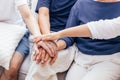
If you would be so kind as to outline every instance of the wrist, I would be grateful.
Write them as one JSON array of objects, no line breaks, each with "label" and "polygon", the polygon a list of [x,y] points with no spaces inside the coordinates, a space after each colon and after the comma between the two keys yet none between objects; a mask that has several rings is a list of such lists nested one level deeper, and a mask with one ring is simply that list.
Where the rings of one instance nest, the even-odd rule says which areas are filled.
[{"label": "wrist", "polygon": [[59,41],[56,41],[56,46],[57,44],[58,51],[61,50],[65,49],[66,48],[66,44],[65,41],[61,40],[57,40]]},{"label": "wrist", "polygon": [[58,34],[58,39],[63,37],[63,35],[62,31],[56,32],[58,33],[57,36]]}]

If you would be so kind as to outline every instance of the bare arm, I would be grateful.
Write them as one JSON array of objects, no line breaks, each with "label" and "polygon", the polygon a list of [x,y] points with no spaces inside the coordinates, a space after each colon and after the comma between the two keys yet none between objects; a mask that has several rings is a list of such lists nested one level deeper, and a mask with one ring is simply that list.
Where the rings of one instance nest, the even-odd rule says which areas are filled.
[{"label": "bare arm", "polygon": [[94,39],[109,39],[114,38],[120,36],[120,30],[119,32],[120,28],[120,17],[118,17],[113,19],[107,20],[109,19],[103,20],[102,20],[90,22],[86,24],[70,28],[57,32],[45,35],[42,36],[42,40],[53,40],[58,39],[64,37],[90,37]]},{"label": "bare arm", "polygon": [[50,28],[49,15],[49,9],[46,7],[42,7],[38,9],[40,10],[39,11],[38,20],[39,24],[42,34],[45,34],[50,33]]},{"label": "bare arm", "polygon": [[24,5],[22,5],[18,7],[19,10],[22,16],[25,21],[25,23],[26,23],[28,28],[32,34],[36,36],[41,34],[39,28],[38,24],[31,12],[28,5],[26,4]]},{"label": "bare arm", "polygon": [[[65,29],[61,31],[51,33],[44,35],[43,35],[37,39],[36,40],[36,41],[45,40],[56,40],[63,37],[91,37],[92,36],[90,30],[89,32],[89,27],[88,29],[87,25],[81,25],[79,26],[74,27],[66,29]],[[63,40],[59,40],[56,42],[58,50],[62,50],[66,48],[66,42]]]},{"label": "bare arm", "polygon": [[82,25],[70,28],[60,31],[57,33],[61,36],[58,38],[67,37],[65,36],[72,37],[91,37],[92,36],[90,31],[87,25],[83,24],[85,25]]},{"label": "bare arm", "polygon": [[[82,26],[78,26],[70,28],[57,32],[56,31],[57,35],[56,34],[57,38],[55,39],[57,39],[68,36],[69,37],[91,37],[92,36],[87,26],[88,25],[80,25]],[[66,42],[63,40],[58,40],[56,44],[57,44],[58,48],[58,50],[60,50],[65,49],[66,45]],[[53,32],[53,34],[54,34],[54,33]]]},{"label": "bare arm", "polygon": [[87,25],[83,24],[85,25],[80,25],[75,27],[69,28],[56,32],[48,34],[41,36],[42,38],[40,39],[45,40],[54,40],[64,37],[91,37],[92,35]]}]

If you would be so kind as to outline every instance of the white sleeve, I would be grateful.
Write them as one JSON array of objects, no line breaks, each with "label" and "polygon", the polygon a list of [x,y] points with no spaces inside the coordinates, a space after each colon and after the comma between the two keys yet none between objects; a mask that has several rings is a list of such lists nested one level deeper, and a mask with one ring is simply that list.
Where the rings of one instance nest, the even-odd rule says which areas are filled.
[{"label": "white sleeve", "polygon": [[15,2],[16,6],[20,6],[25,4],[29,4],[27,2],[27,0],[15,0]]},{"label": "white sleeve", "polygon": [[95,39],[109,39],[114,38],[118,36],[120,36],[120,17],[117,17],[119,18],[115,18],[110,20],[103,20],[95,21],[87,23],[87,25],[92,35],[92,38]]}]

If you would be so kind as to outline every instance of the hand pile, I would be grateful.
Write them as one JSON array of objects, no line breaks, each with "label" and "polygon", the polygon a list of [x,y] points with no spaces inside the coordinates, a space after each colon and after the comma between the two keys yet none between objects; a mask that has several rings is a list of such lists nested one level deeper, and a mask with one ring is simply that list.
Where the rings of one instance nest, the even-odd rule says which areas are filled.
[{"label": "hand pile", "polygon": [[36,61],[37,64],[42,63],[40,64],[44,64],[48,61],[50,61],[51,66],[55,61],[57,58],[57,54],[58,56],[57,51],[57,47],[56,43],[52,40],[42,40],[41,37],[37,37],[35,38],[34,39],[34,48],[35,52],[34,50],[33,60]]}]

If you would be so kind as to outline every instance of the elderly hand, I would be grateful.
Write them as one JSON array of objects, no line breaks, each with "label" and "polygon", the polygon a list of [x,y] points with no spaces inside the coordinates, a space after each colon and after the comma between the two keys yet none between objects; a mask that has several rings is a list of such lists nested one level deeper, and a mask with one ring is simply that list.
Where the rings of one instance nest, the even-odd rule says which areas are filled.
[{"label": "elderly hand", "polygon": [[[53,41],[46,41],[42,42],[44,41],[40,41],[36,44],[34,45],[37,45],[37,48],[33,56],[35,61],[37,62],[35,63],[40,63],[41,61],[42,64],[46,63],[49,59],[50,57],[51,61],[50,59],[50,64],[53,64],[55,61],[57,57],[57,47],[55,42]],[[39,48],[39,52],[38,50]],[[51,55],[53,56],[50,56]]]},{"label": "elderly hand", "polygon": [[50,57],[54,57],[54,55],[55,55],[57,51],[55,50],[57,50],[57,46],[55,42],[53,41],[40,41],[37,43],[38,47],[41,47],[45,49],[50,56]]}]

